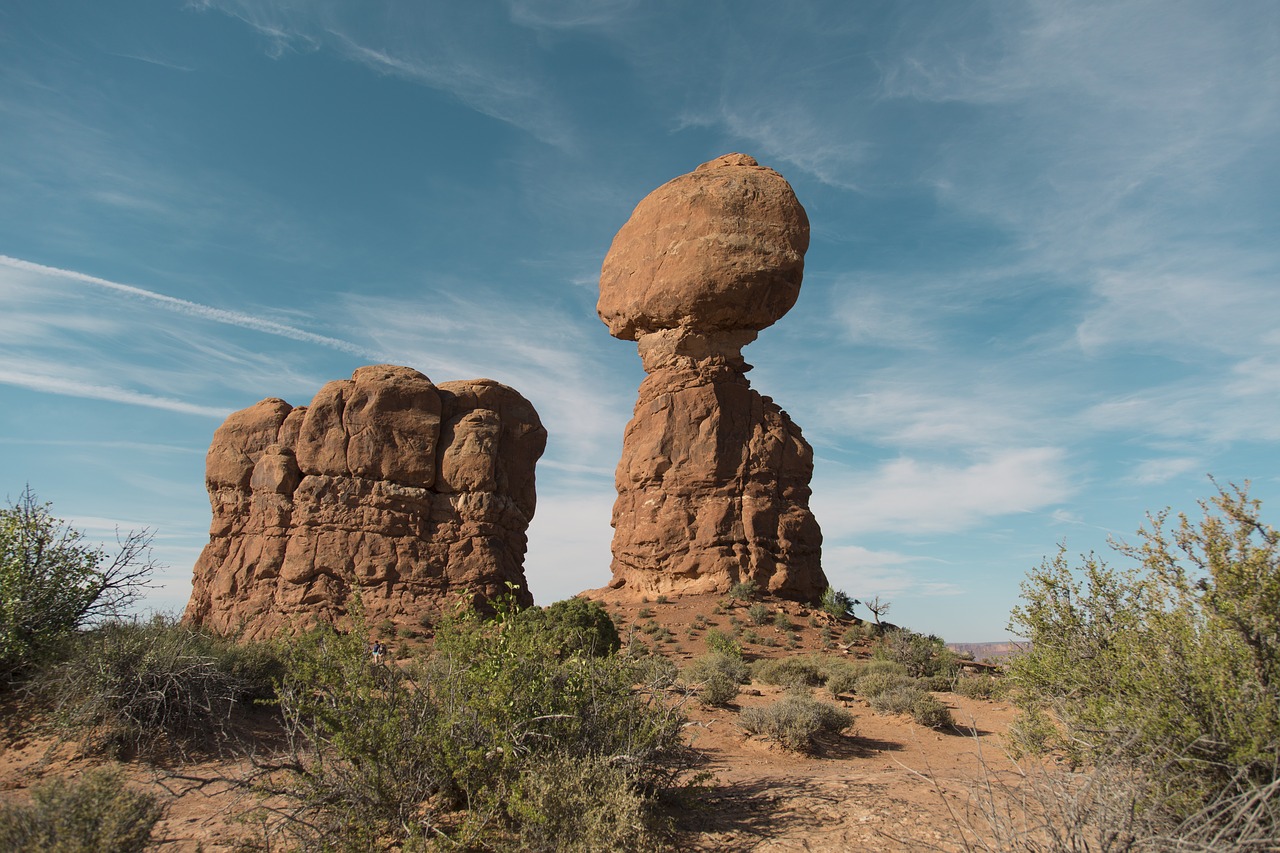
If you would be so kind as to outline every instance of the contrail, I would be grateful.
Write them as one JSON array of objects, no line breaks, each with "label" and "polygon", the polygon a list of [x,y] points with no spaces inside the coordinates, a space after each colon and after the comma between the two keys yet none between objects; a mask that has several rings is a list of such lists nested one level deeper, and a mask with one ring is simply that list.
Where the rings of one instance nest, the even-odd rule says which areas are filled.
[{"label": "contrail", "polygon": [[35,391],[136,405],[182,413],[224,419],[231,413],[228,409],[200,405],[133,391],[113,386],[97,385],[65,377],[38,375],[0,363],[0,383],[27,388]]},{"label": "contrail", "polygon": [[327,347],[365,358],[381,361],[388,360],[383,356],[351,342],[306,331],[295,327],[246,314],[205,305],[74,271],[51,267],[0,254],[0,264],[13,269],[85,283],[127,295],[152,301],[177,312],[213,321]]}]

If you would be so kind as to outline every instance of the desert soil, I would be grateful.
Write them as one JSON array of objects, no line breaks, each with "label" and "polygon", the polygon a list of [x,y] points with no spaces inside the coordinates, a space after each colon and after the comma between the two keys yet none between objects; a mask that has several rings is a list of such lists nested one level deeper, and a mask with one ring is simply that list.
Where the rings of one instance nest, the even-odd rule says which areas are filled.
[{"label": "desert soil", "polygon": [[[815,754],[798,754],[747,733],[736,722],[741,709],[777,701],[782,688],[756,683],[745,688],[733,706],[703,709],[696,700],[686,702],[688,739],[712,781],[697,805],[675,815],[675,848],[704,851],[964,850],[963,836],[982,824],[971,815],[970,802],[986,773],[1006,777],[1012,767],[1003,751],[1003,737],[1015,712],[1006,702],[969,699],[949,692],[936,694],[950,709],[959,727],[939,732],[919,726],[908,717],[878,715],[856,696],[834,699],[822,689],[813,690],[816,698],[843,705],[857,717],[852,731],[824,738]],[[626,639],[644,643],[682,666],[705,651],[706,630],[733,631],[733,619],[761,640],[744,644],[748,657],[773,657],[817,651],[859,658],[870,654],[864,646],[841,647],[842,627],[824,614],[791,602],[767,601],[771,614],[785,609],[794,627],[785,631],[769,623],[751,626],[745,602],[726,603],[720,596],[690,596],[664,601],[618,601],[604,591],[591,594],[606,604]],[[235,819],[255,804],[249,796],[221,780],[245,774],[247,761],[207,760],[175,765],[162,772],[141,762],[120,764],[134,784],[154,790],[167,809],[154,834],[157,850],[229,851],[246,828]],[[75,776],[104,762],[40,732],[37,723],[24,719],[21,705],[10,705],[0,732],[0,799],[25,800],[28,788],[46,778]],[[836,646],[830,648],[822,630],[828,624]],[[707,626],[688,630],[697,621]]]}]

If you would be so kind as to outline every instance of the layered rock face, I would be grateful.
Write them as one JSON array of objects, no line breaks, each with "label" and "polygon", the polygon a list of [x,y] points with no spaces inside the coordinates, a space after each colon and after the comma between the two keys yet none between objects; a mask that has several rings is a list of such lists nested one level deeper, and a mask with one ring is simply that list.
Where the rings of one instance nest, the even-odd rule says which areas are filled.
[{"label": "layered rock face", "polygon": [[723,591],[745,580],[779,596],[815,601],[828,584],[821,567],[821,531],[808,507],[813,451],[783,409],[750,388],[741,349],[792,308],[799,294],[809,236],[808,218],[785,179],[748,156],[731,153],[663,185],[644,199],[616,236],[602,267],[598,313],[615,337],[636,341],[646,374],[632,419],[625,431],[622,458],[617,469],[611,588],[638,595]]},{"label": "layered rock face", "polygon": [[387,617],[398,624],[415,625],[420,617],[463,590],[486,597],[505,592],[510,582],[523,602],[532,604],[523,573],[527,526],[535,510],[535,464],[545,447],[546,433],[533,406],[515,390],[487,379],[437,384],[411,368],[382,365],[357,369],[351,379],[327,383],[307,407],[294,407],[274,397],[231,415],[216,432],[206,460],[206,481],[213,512],[210,540],[197,562],[185,620],[224,633],[242,631],[252,639],[342,618],[350,592],[359,591],[371,625]]}]

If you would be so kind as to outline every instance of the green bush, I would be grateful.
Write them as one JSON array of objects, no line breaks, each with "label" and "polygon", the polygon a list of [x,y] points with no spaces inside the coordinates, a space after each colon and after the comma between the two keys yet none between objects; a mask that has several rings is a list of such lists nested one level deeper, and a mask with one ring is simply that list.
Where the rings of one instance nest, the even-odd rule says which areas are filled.
[{"label": "green bush", "polygon": [[[491,620],[467,611],[440,621],[432,657],[406,669],[370,666],[359,626],[350,636],[323,631],[292,644],[280,700],[292,744],[286,782],[263,790],[293,802],[280,825],[269,825],[265,831],[287,833],[303,848],[386,849],[412,840],[445,836],[460,846],[511,848],[517,838],[535,839],[570,832],[566,822],[592,784],[610,786],[580,835],[567,834],[567,845],[589,849],[600,837],[625,847],[611,832],[641,840],[648,832],[653,794],[673,785],[682,771],[681,714],[665,702],[662,691],[670,682],[669,670],[614,654],[602,654],[597,632],[565,632],[555,616],[514,612],[511,600],[499,600]],[[543,778],[550,765],[577,768],[560,795]],[[604,629],[592,616],[584,621]]]},{"label": "green bush", "polygon": [[830,586],[824,590],[821,600],[821,609],[837,619],[844,619],[850,617],[853,609],[859,602],[853,599],[842,590],[836,590]]},{"label": "green bush", "polygon": [[752,624],[757,625],[764,625],[768,620],[769,608],[760,602],[752,605],[748,608],[748,616]]},{"label": "green bush", "polygon": [[687,681],[696,682],[704,680],[708,675],[715,673],[723,675],[730,679],[736,684],[748,684],[751,680],[751,671],[747,664],[739,657],[712,652],[694,659],[686,670],[685,677]]},{"label": "green bush", "polygon": [[732,657],[742,658],[743,653],[741,645],[732,637],[717,629],[710,629],[706,635],[706,644],[709,651]]},{"label": "green bush", "polygon": [[81,627],[122,614],[144,590],[153,566],[150,556],[151,534],[147,531],[132,532],[121,538],[115,555],[85,544],[83,535],[52,515],[47,504],[40,504],[29,486],[15,503],[0,511],[0,684],[8,683],[36,664],[45,661],[62,640]]},{"label": "green bush", "polygon": [[834,698],[842,694],[855,692],[856,684],[862,673],[859,667],[847,662],[839,662],[828,669],[825,686]]},{"label": "green bush", "polygon": [[916,679],[897,673],[881,671],[873,671],[859,677],[855,682],[855,693],[869,700],[885,693],[908,687],[919,687]]},{"label": "green bush", "polygon": [[755,599],[759,592],[759,586],[752,580],[748,580],[733,584],[727,594],[729,600],[747,601]]},{"label": "green bush", "polygon": [[120,773],[107,769],[99,768],[88,771],[77,780],[53,779],[33,788],[31,805],[0,802],[0,849],[17,853],[99,853],[103,851],[126,853],[144,850],[149,843],[152,829],[163,813],[154,796],[134,791],[124,785]]},{"label": "green bush", "polygon": [[794,626],[788,614],[784,610],[780,610],[774,615],[773,622],[774,626],[780,630],[785,631],[791,630]]},{"label": "green bush", "polygon": [[909,685],[904,685],[877,694],[869,699],[869,704],[877,713],[888,714],[909,713],[917,724],[932,728],[952,727],[954,723],[949,708],[921,687]]},{"label": "green bush", "polygon": [[958,670],[955,653],[947,649],[943,640],[933,635],[922,635],[906,629],[891,629],[886,632],[874,653],[877,658],[897,662],[905,667],[908,675],[915,677],[930,677],[937,676],[954,677]]},{"label": "green bush", "polygon": [[658,848],[650,805],[623,768],[601,760],[584,759],[580,756],[563,754],[524,768],[514,789],[508,809],[515,818],[521,849],[591,853],[595,851],[643,851]]},{"label": "green bush", "polygon": [[740,724],[750,733],[770,737],[787,748],[799,751],[812,751],[816,746],[816,736],[822,732],[838,733],[850,727],[854,720],[853,716],[846,710],[802,696],[789,695],[770,706],[746,709],[740,716]]},{"label": "green bush", "polygon": [[158,615],[148,622],[107,622],[74,638],[64,659],[48,668],[38,688],[53,708],[53,718],[62,731],[96,749],[132,749],[148,755],[189,747],[203,748],[221,743],[227,734],[227,724],[235,707],[274,695],[273,681],[282,673],[282,662],[274,645],[261,643],[238,644]]},{"label": "green bush", "polygon": [[[1018,728],[1028,749],[1059,748],[1075,760],[1096,763],[1122,762],[1159,784],[1150,795],[1164,811],[1183,818],[1210,804],[1242,795],[1275,802],[1280,761],[1280,533],[1260,519],[1261,505],[1234,485],[1201,505],[1205,516],[1196,523],[1181,514],[1171,526],[1168,510],[1150,517],[1137,545],[1113,544],[1131,564],[1118,571],[1091,554],[1077,568],[1069,565],[1064,549],[1030,573],[1021,590],[1024,603],[1013,611],[1009,630],[1030,640],[1030,650],[1010,661],[1009,676],[1026,717]],[[1059,733],[1044,724],[1051,714],[1062,725]],[[1150,769],[1158,756],[1164,762],[1157,774]]]},{"label": "green bush", "polygon": [[740,694],[740,687],[738,683],[723,672],[708,672],[700,681],[697,690],[697,696],[700,703],[705,706],[712,707],[722,707],[732,702]]},{"label": "green bush", "polygon": [[958,694],[969,698],[982,699],[990,699],[1002,693],[1003,682],[994,676],[983,674],[970,676],[962,676],[956,682],[953,689]]},{"label": "green bush", "polygon": [[794,656],[774,659],[761,659],[752,664],[752,677],[764,683],[786,687],[797,685],[809,687],[821,685],[826,680],[821,663],[813,657]]}]

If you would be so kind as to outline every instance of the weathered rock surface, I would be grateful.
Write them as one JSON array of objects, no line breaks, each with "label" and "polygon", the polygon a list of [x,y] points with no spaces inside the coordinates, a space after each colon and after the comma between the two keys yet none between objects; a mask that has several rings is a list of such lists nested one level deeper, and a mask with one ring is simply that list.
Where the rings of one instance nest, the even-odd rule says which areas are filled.
[{"label": "weathered rock surface", "polygon": [[382,365],[357,369],[351,379],[327,383],[305,408],[271,398],[231,415],[215,433],[206,461],[206,481],[213,513],[210,540],[196,564],[185,620],[225,633],[242,630],[252,639],[343,618],[350,593],[358,590],[372,626],[385,618],[415,628],[420,618],[464,590],[486,597],[503,593],[512,582],[524,603],[531,603],[523,572],[527,527],[535,508],[535,465],[545,446],[546,434],[532,405],[515,390],[487,379],[437,384],[411,368]]},{"label": "weathered rock surface", "polygon": [[646,374],[616,473],[612,588],[637,595],[721,591],[746,580],[782,597],[816,600],[828,584],[821,567],[821,531],[808,507],[813,451],[783,409],[750,388],[741,351],[761,330],[780,319],[798,298],[809,234],[808,218],[785,179],[746,155],[730,153],[660,187],[642,201],[615,238],[602,267],[598,313],[615,337],[636,341]]}]

